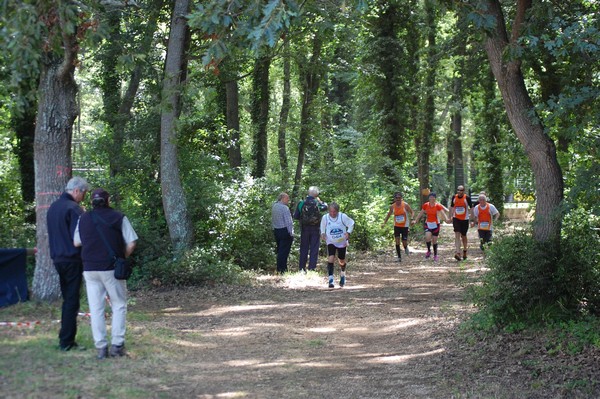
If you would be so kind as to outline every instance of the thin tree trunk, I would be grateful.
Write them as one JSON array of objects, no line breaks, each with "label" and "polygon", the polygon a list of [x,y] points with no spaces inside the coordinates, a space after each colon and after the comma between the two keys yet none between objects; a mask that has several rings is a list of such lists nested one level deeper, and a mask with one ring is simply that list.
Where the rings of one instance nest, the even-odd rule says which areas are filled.
[{"label": "thin tree trunk", "polygon": [[487,167],[485,171],[487,182],[486,192],[490,200],[502,215],[504,211],[504,182],[502,170],[502,161],[499,155],[501,140],[499,125],[498,110],[495,106],[496,99],[495,80],[491,68],[483,82],[483,114],[485,119],[483,125],[483,133],[486,143],[484,147],[485,158]]},{"label": "thin tree trunk", "polygon": [[173,11],[165,64],[165,74],[162,92],[163,109],[161,115],[161,182],[163,205],[173,248],[178,253],[190,247],[193,241],[193,228],[187,207],[187,203],[179,172],[176,123],[181,109],[181,87],[185,79],[187,65],[185,59],[186,46],[188,42],[188,30],[186,18],[189,8],[189,0],[176,0]]},{"label": "thin tree trunk", "polygon": [[[19,162],[19,167],[21,179],[21,190],[23,201],[28,204],[32,204],[35,199],[35,185],[34,162],[34,150],[36,110],[36,104],[28,106],[20,115],[14,117],[12,123],[15,129],[17,144],[16,152]],[[34,223],[35,221],[35,213],[27,217],[28,221]]]},{"label": "thin tree trunk", "polygon": [[267,138],[267,132],[269,108],[270,101],[269,94],[269,70],[271,62],[270,57],[263,56],[256,60],[253,75],[253,81],[252,122],[254,129],[253,153],[255,164],[253,171],[253,177],[264,177],[266,169],[268,153]]},{"label": "thin tree trunk", "polygon": [[240,132],[239,103],[239,91],[237,78],[227,82],[226,83],[226,120],[227,128],[231,135],[230,139],[231,141],[228,150],[230,167],[235,168],[239,168],[242,163],[241,153]]},{"label": "thin tree trunk", "polygon": [[[72,169],[71,152],[71,144],[74,121],[78,114],[78,109],[76,100],[77,86],[74,77],[74,64],[68,53],[65,58],[49,54],[45,58],[38,91],[39,97],[34,144],[35,190],[36,196],[36,243],[38,251],[36,257],[36,265],[32,287],[34,297],[39,300],[50,301],[58,299],[60,295],[59,279],[50,257],[47,224],[47,209],[61,194],[71,176]],[[67,46],[74,46],[74,38],[70,38]]]},{"label": "thin tree trunk", "polygon": [[563,187],[562,172],[557,161],[555,144],[545,132],[542,124],[535,112],[535,108],[526,88],[519,60],[506,59],[505,55],[508,46],[517,41],[527,12],[531,5],[531,0],[518,0],[516,16],[512,28],[512,36],[509,42],[503,13],[500,2],[496,0],[486,0],[486,12],[496,20],[495,30],[487,38],[485,42],[485,49],[502,96],[510,123],[523,146],[530,162],[535,179],[536,197],[536,211],[534,227],[534,238],[539,242],[552,242],[557,248],[559,241],[561,224],[562,220],[560,206],[563,196]]},{"label": "thin tree trunk", "polygon": [[279,120],[278,137],[278,150],[282,175],[283,180],[287,174],[288,165],[288,161],[286,147],[286,140],[287,126],[290,106],[291,90],[291,81],[290,83],[291,72],[289,46],[289,42],[286,38],[284,42],[283,59],[283,87],[281,111]]},{"label": "thin tree trunk", "polygon": [[463,82],[465,71],[465,65],[466,43],[467,33],[459,27],[458,31],[457,64],[457,69],[454,74],[453,81],[453,111],[451,117],[451,122],[453,142],[455,187],[466,184],[466,178],[462,144],[462,119],[463,97]]},{"label": "thin tree trunk", "polygon": [[300,126],[300,132],[297,164],[292,195],[293,202],[298,198],[302,181],[302,172],[307,144],[314,126],[312,105],[318,90],[320,84],[321,72],[318,67],[320,63],[322,44],[322,39],[318,31],[313,38],[312,56],[308,62],[304,65],[300,65],[303,93]]},{"label": "thin tree trunk", "polygon": [[429,168],[430,155],[432,150],[432,140],[434,132],[435,105],[434,100],[434,96],[436,73],[436,32],[435,9],[432,4],[431,0],[425,1],[428,49],[427,54],[428,59],[425,83],[425,97],[423,127],[415,142],[417,154],[418,172],[418,176],[420,188],[421,203],[427,202],[427,191],[430,187],[429,178],[430,169]]}]

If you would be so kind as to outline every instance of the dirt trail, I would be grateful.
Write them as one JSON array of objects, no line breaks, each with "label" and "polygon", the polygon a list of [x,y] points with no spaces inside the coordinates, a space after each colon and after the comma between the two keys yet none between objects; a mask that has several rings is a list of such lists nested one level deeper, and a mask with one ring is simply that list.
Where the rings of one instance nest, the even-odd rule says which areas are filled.
[{"label": "dirt trail", "polygon": [[[153,314],[151,321],[144,321],[144,328],[168,329],[173,336],[169,347],[160,349],[163,353],[159,377],[150,371],[147,381],[168,396],[209,398],[232,397],[257,398],[338,398],[447,398],[453,394],[443,376],[445,345],[460,316],[468,313],[461,288],[457,284],[458,262],[452,258],[452,245],[443,244],[439,263],[424,259],[424,251],[418,249],[399,264],[393,256],[379,254],[350,259],[346,287],[339,289],[336,269],[336,289],[327,289],[325,277],[294,275],[284,278],[275,278],[259,287],[222,287],[146,293],[138,298],[132,310]],[[466,272],[479,269],[480,251],[472,250],[472,258],[460,264]]]}]

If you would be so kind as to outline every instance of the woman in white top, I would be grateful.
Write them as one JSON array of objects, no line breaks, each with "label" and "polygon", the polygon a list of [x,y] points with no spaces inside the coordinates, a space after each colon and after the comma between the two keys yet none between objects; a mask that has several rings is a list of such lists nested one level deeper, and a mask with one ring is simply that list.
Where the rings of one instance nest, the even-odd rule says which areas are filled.
[{"label": "woman in white top", "polygon": [[332,202],[328,207],[328,214],[324,215],[321,220],[320,227],[321,239],[325,241],[327,245],[328,261],[329,288],[334,288],[334,278],[333,274],[335,257],[337,252],[338,263],[341,269],[340,276],[340,287],[345,286],[345,272],[347,264],[345,260],[349,237],[353,230],[355,222],[347,215],[339,211],[339,204]]}]

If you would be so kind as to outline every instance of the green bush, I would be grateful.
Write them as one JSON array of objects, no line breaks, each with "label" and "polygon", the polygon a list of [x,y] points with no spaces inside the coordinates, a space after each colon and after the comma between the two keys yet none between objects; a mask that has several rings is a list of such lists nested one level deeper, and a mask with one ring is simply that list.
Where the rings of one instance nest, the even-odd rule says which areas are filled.
[{"label": "green bush", "polygon": [[206,228],[209,233],[208,240],[202,245],[212,247],[219,258],[229,260],[245,270],[274,270],[276,265],[274,251],[274,239],[271,224],[271,206],[276,201],[277,189],[268,185],[263,179],[256,179],[246,176],[245,178],[225,186],[218,192],[219,198],[208,210],[209,214],[208,220],[200,222],[197,228],[201,230]]},{"label": "green bush", "polygon": [[150,282],[154,285],[181,286],[189,286],[205,284],[228,283],[234,283],[238,284],[244,282],[248,275],[244,273],[240,267],[229,261],[222,260],[217,252],[214,248],[203,248],[197,247],[188,251],[180,260],[167,259],[163,257],[154,260],[145,265],[146,272],[151,279]]},{"label": "green bush", "polygon": [[600,224],[599,218],[582,209],[575,209],[566,215],[563,224],[561,246],[562,255],[558,264],[555,278],[558,284],[564,287],[567,301],[566,305],[571,309],[577,309],[585,313],[600,315],[600,232],[598,228]]},{"label": "green bush", "polygon": [[598,234],[592,228],[595,218],[581,210],[575,210],[565,217],[562,232],[560,250],[535,242],[530,231],[520,232],[498,239],[488,252],[487,264],[490,269],[484,276],[481,285],[473,287],[473,298],[483,314],[477,315],[478,320],[487,320],[498,326],[506,327],[523,326],[529,323],[547,322],[577,318],[587,314],[599,315],[600,306],[600,240]]}]

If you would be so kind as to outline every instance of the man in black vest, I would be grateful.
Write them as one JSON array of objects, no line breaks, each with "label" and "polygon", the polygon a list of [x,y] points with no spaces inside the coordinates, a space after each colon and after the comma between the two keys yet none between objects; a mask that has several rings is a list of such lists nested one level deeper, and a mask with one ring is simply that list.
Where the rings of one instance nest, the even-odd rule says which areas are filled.
[{"label": "man in black vest", "polygon": [[82,177],[73,177],[68,182],[64,191],[58,199],[52,203],[47,213],[47,224],[50,255],[59,276],[60,287],[63,300],[61,318],[61,326],[59,334],[59,348],[63,351],[68,351],[78,346],[75,340],[77,332],[77,317],[80,305],[80,290],[82,279],[82,263],[80,249],[73,246],[73,236],[80,216],[84,211],[79,204],[81,203],[89,189],[88,183]]},{"label": "man in black vest", "polygon": [[[135,248],[138,237],[127,218],[121,213],[109,207],[109,193],[102,189],[95,189],[91,197],[93,209],[82,215],[74,235],[74,245],[82,247],[83,272],[86,284],[88,300],[91,316],[91,326],[98,359],[103,359],[109,356],[117,357],[125,355],[124,345],[126,328],[127,296],[126,280],[119,280],[115,278],[113,257],[109,254],[113,251],[115,256],[121,258],[128,258]],[[105,311],[105,298],[108,293],[112,310],[111,346],[109,350],[106,336]]]}]

